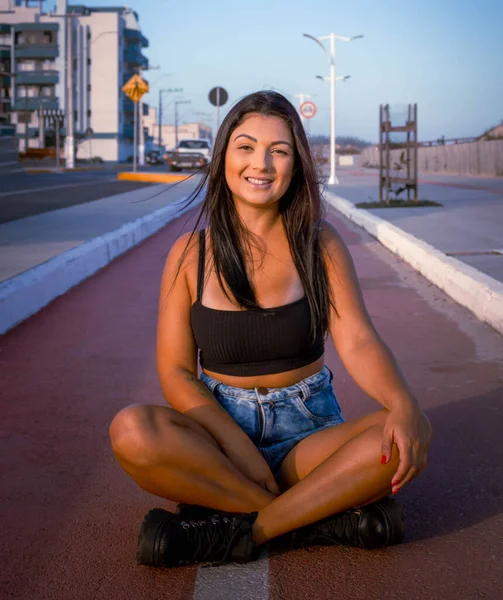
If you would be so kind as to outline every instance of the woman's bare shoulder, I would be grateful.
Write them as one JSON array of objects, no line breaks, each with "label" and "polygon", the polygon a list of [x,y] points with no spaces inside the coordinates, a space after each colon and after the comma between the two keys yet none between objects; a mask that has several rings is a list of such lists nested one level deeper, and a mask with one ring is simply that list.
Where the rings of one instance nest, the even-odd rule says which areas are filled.
[{"label": "woman's bare shoulder", "polygon": [[172,246],[168,254],[166,264],[168,268],[175,265],[181,269],[184,269],[188,267],[197,259],[199,250],[199,231],[194,232],[188,232],[178,237]]},{"label": "woman's bare shoulder", "polygon": [[337,230],[330,222],[324,220],[321,224],[319,237],[322,248],[330,254],[343,250],[347,250],[345,244]]}]

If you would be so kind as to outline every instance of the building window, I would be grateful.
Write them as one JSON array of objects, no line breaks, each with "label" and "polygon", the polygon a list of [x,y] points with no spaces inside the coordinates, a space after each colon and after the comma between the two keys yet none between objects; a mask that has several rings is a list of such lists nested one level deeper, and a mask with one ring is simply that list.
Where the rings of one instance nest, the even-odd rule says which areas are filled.
[{"label": "building window", "polygon": [[90,118],[92,113],[91,114],[91,110],[87,110],[87,117]]},{"label": "building window", "polygon": [[91,65],[91,58],[88,58],[87,60],[87,64],[90,65]]},{"label": "building window", "polygon": [[18,111],[17,114],[17,122],[21,124],[23,123],[26,124],[30,124],[32,119],[32,113],[29,111]]},{"label": "building window", "polygon": [[91,91],[91,85],[89,82],[87,85],[87,91]]},{"label": "building window", "polygon": [[53,86],[42,86],[40,89],[40,95],[44,97],[54,97],[55,95]]}]

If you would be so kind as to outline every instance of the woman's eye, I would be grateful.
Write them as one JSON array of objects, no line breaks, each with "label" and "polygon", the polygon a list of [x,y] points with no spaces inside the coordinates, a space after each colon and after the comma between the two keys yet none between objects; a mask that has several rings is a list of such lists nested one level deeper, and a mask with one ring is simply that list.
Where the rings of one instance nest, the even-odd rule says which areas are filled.
[{"label": "woman's eye", "polygon": [[247,145],[246,145],[239,146],[239,149],[242,150],[250,150],[252,149],[251,146]]},{"label": "woman's eye", "polygon": [[280,149],[277,149],[273,150],[273,152],[286,156],[288,156],[288,153],[285,151]]}]

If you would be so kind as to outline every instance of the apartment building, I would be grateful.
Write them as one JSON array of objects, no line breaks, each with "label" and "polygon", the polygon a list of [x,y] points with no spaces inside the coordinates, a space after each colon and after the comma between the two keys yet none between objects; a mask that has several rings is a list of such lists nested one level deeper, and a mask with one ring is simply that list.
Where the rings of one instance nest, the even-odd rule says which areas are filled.
[{"label": "apartment building", "polygon": [[37,0],[0,0],[0,69],[9,74],[0,78],[0,119],[16,126],[20,150],[30,147],[54,146],[55,128],[48,118],[49,113],[59,112],[66,116],[61,134],[66,135],[67,113],[70,83],[73,103],[73,117],[77,158],[101,157],[105,161],[124,161],[133,154],[134,118],[133,103],[121,90],[122,85],[135,73],[148,68],[148,59],[142,54],[148,43],[140,28],[138,13],[126,7],[96,7],[80,5],[68,5],[67,0],[56,0],[55,12],[42,12],[42,4]]}]

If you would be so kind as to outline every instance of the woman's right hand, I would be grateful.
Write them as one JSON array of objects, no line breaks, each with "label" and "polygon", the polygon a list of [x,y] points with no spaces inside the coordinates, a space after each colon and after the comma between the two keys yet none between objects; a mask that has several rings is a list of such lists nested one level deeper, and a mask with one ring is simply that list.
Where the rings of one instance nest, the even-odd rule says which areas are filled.
[{"label": "woman's right hand", "polygon": [[224,453],[242,474],[252,481],[271,493],[275,496],[280,495],[280,491],[275,479],[266,461],[251,441],[249,447],[243,448],[241,444],[237,445],[233,445],[222,449]]}]

